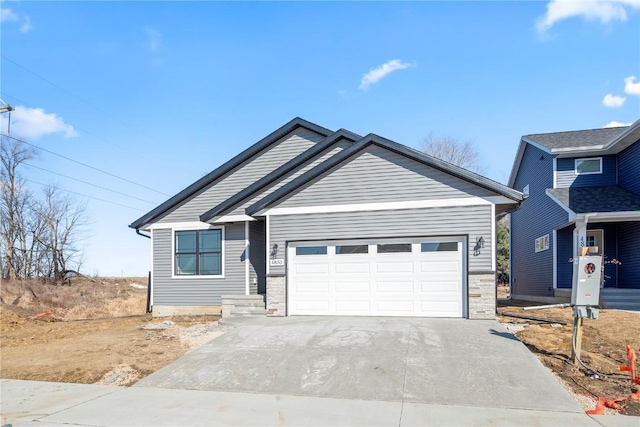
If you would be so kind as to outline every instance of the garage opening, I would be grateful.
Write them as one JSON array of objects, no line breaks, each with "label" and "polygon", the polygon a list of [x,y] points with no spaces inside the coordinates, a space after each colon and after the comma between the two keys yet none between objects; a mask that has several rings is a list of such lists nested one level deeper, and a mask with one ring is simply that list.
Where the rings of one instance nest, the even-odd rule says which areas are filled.
[{"label": "garage opening", "polygon": [[466,283],[465,265],[466,239],[462,237],[424,237],[405,239],[384,239],[361,241],[291,242],[288,246],[287,261],[287,306],[289,315],[341,315],[439,317],[465,317]]}]

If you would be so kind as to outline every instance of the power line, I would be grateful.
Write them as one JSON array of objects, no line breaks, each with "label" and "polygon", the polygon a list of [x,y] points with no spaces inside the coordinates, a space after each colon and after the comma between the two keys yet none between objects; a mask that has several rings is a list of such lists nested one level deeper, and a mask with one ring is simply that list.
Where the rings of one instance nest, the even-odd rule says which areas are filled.
[{"label": "power line", "polygon": [[3,59],[9,62],[33,75],[61,91],[74,98],[82,102],[114,120],[119,122],[124,125],[137,132],[139,131],[127,123],[116,117],[104,110],[96,106],[82,98],[76,95],[32,70],[20,64],[4,55],[0,55]]},{"label": "power line", "polygon": [[[78,126],[74,124],[73,127],[78,130],[82,131],[83,133],[93,137],[100,140],[121,150],[128,153],[136,156],[141,157],[141,154],[133,151],[129,149],[123,147],[107,139]],[[5,92],[0,92],[2,96],[10,98],[19,103],[28,107],[33,108],[37,108],[22,100]],[[168,167],[159,163],[155,161],[151,160],[155,164],[165,169]]]},{"label": "power line", "polygon": [[0,133],[3,136],[22,143],[26,144],[35,148],[72,162],[80,165],[94,170],[104,174],[118,179],[151,191],[161,194],[165,196],[171,196],[158,190],[157,190],[111,173],[98,168],[54,152],[43,148],[39,146],[20,139],[4,133]]},{"label": "power line", "polygon": [[31,183],[53,188],[57,190],[66,192],[88,198],[115,205],[138,211],[145,212],[144,210],[137,208],[129,206],[103,199],[81,193],[76,192],[47,184],[27,179],[23,180]]},{"label": "power line", "polygon": [[114,190],[89,182],[73,177],[66,175],[53,171],[37,166],[27,163],[22,164],[32,168],[39,169],[43,171],[63,177],[69,179],[107,191],[127,197],[150,204],[157,205],[158,203],[153,202],[146,200],[124,193]]}]

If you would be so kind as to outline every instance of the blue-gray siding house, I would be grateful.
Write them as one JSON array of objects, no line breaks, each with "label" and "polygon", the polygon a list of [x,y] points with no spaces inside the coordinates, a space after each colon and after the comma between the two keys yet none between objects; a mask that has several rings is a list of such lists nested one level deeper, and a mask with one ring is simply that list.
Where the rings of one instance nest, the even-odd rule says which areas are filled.
[{"label": "blue-gray siding house", "polygon": [[[495,309],[496,216],[517,209],[523,199],[522,193],[481,176],[373,134],[364,137],[342,129],[335,132],[297,117],[129,225],[151,238],[151,298],[154,315],[220,312],[224,301],[249,302],[251,312],[262,311],[270,315],[358,315],[493,318]],[[251,304],[262,304],[261,310]]]},{"label": "blue-gray siding house", "polygon": [[522,137],[509,182],[509,186],[525,193],[527,199],[518,211],[511,213],[511,298],[552,302],[568,298],[572,285],[573,268],[570,261],[577,253],[579,246],[597,246],[597,252],[605,257],[605,262],[616,259],[623,264],[606,263],[603,298],[613,295],[620,289],[635,290],[640,294],[640,258],[637,247],[640,240],[640,120],[630,126],[589,130],[527,135]]}]

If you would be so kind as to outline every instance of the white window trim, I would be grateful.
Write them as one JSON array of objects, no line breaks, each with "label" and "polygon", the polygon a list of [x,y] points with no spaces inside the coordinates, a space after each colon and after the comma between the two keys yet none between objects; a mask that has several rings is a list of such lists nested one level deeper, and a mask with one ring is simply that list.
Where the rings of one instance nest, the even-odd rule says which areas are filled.
[{"label": "white window trim", "polygon": [[549,238],[549,234],[547,234],[535,239],[535,244],[534,249],[536,254],[537,253],[542,252],[548,250],[550,246]]},{"label": "white window trim", "polygon": [[[195,280],[200,279],[221,279],[225,278],[225,243],[226,239],[225,226],[200,223],[196,227],[193,222],[189,225],[177,225],[171,228],[171,255],[172,259],[171,264],[171,279],[178,279]],[[217,229],[221,230],[221,275],[175,275],[175,231],[193,231],[208,230],[211,229]]]},{"label": "white window trim", "polygon": [[[594,157],[590,158],[578,158],[574,159],[574,173],[576,176],[585,175],[602,174],[603,172],[603,164],[602,157]],[[595,172],[578,172],[578,162],[581,161],[590,161],[593,160],[598,160],[599,162],[599,171]]]},{"label": "white window trim", "polygon": [[604,255],[604,240],[605,236],[604,229],[587,229],[585,233],[585,240],[591,233],[591,235],[600,234],[600,244],[598,245],[598,249],[601,255]]}]

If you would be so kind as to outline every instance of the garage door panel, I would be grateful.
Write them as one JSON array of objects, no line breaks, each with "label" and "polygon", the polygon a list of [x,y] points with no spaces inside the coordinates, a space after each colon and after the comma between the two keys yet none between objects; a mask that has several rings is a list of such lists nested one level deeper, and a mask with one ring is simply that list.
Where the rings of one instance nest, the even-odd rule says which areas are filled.
[{"label": "garage door panel", "polygon": [[303,282],[305,281],[300,281],[294,284],[296,293],[307,293],[311,292],[318,293],[329,293],[329,281],[322,282],[316,281]]},{"label": "garage door panel", "polygon": [[370,262],[339,262],[339,261],[335,263],[335,272],[339,274],[370,274]]},{"label": "garage door panel", "polygon": [[[459,317],[463,315],[464,280],[463,271],[465,247],[463,238],[432,238],[368,240],[290,245],[288,252],[288,287],[289,315],[345,315]],[[309,248],[298,250],[302,246],[325,245],[326,253],[309,255]],[[411,248],[411,252],[391,252],[400,243],[403,249]]]},{"label": "garage door panel", "polygon": [[336,314],[342,313],[349,314],[369,314],[371,311],[371,301],[368,299],[364,300],[335,300],[335,308]]},{"label": "garage door panel", "polygon": [[335,281],[335,293],[363,293],[370,294],[370,289],[371,283],[368,281]]},{"label": "garage door panel", "polygon": [[[408,262],[387,260],[383,260],[375,263],[376,268],[375,269],[377,273],[383,273],[381,274],[390,273],[413,273],[414,269],[414,262]],[[385,256],[389,256],[386,253]]]},{"label": "garage door panel", "polygon": [[329,264],[325,262],[321,263],[306,263],[296,264],[295,269],[296,274],[329,274]]},{"label": "garage door panel", "polygon": [[375,283],[374,288],[376,292],[381,293],[399,293],[414,294],[414,281],[387,281],[378,279]]}]

